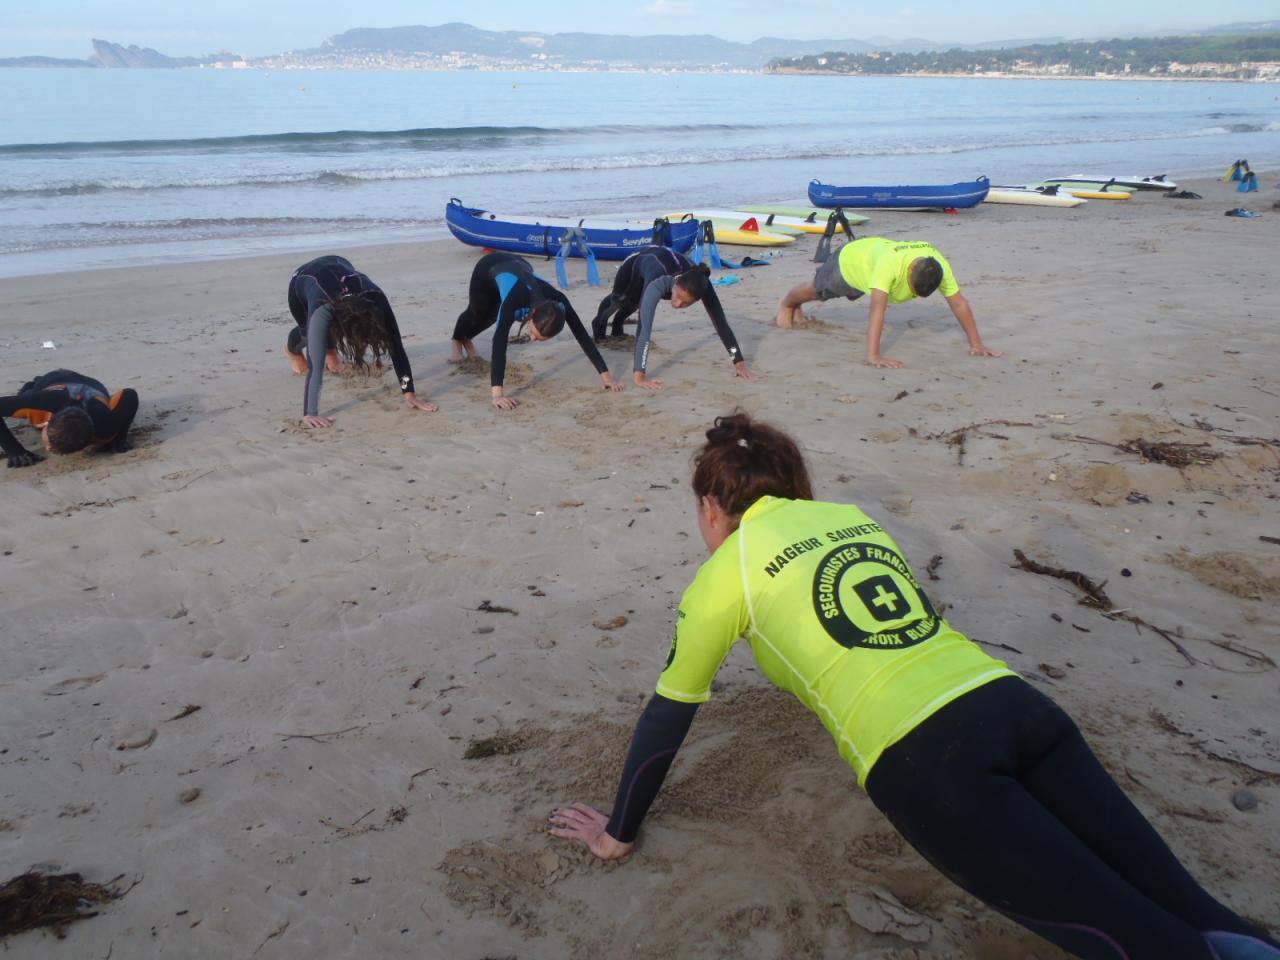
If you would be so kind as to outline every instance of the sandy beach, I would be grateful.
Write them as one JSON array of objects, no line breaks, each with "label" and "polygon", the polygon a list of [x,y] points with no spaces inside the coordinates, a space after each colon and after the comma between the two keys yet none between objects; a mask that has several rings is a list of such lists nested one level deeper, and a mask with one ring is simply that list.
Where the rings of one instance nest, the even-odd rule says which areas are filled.
[{"label": "sandy beach", "polygon": [[[577,799],[608,809],[631,729],[665,659],[679,597],[704,557],[689,486],[689,458],[714,416],[740,406],[793,432],[808,454],[819,498],[856,502],[892,532],[950,621],[1064,705],[1115,777],[1206,888],[1243,916],[1280,927],[1280,402],[1277,264],[1280,230],[1272,172],[1246,197],[1220,181],[1182,183],[1205,199],[1092,202],[1074,210],[985,205],[957,216],[875,210],[859,234],[930,240],[948,256],[996,359],[974,359],[940,297],[891,307],[883,348],[904,370],[865,365],[866,303],[821,303],[802,331],[772,326],[778,296],[812,274],[816,237],[803,238],[719,293],[759,382],[737,380],[702,309],[659,309],[649,370],[662,392],[631,387],[629,352],[604,352],[626,392],[608,395],[571,337],[509,348],[507,392],[522,403],[510,414],[491,408],[486,363],[448,364],[449,338],[478,250],[450,241],[0,280],[9,391],[43,370],[67,366],[142,395],[132,452],[71,455],[0,475],[6,516],[0,536],[0,856],[6,879],[39,864],[129,891],[58,940],[40,931],[7,939],[8,958],[472,958],[735,957],[1044,960],[1065,956],[967,896],[916,856],[868,801],[817,719],[761,678],[743,644],[728,659],[630,858],[606,865],[544,831],[550,808]],[[434,415],[407,410],[392,377],[328,376],[320,410],[337,424],[319,432],[300,426],[303,388],[280,354],[290,323],[284,293],[293,268],[319,253],[343,253],[385,289],[396,309],[420,394],[441,405]],[[1016,569],[1015,552],[1102,581],[1118,616],[1084,605],[1071,582]],[[1117,448],[1137,443],[1203,443],[1201,462],[1178,468]],[[569,296],[588,321],[602,295],[573,263]],[[1256,221],[1222,216],[1240,204],[1264,212]]]}]

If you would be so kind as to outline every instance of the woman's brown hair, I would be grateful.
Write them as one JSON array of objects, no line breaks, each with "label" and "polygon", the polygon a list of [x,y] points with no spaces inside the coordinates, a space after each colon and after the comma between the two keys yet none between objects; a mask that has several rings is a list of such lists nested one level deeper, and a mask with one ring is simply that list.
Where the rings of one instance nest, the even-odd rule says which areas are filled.
[{"label": "woman's brown hair", "polygon": [[358,294],[352,294],[337,300],[333,305],[333,318],[330,335],[335,348],[342,357],[362,371],[372,364],[381,368],[383,356],[390,353],[391,340],[380,305]]},{"label": "woman's brown hair", "polygon": [[746,412],[736,411],[730,415],[717,417],[712,428],[706,432],[707,441],[694,458],[693,489],[697,497],[713,496],[729,516],[739,517],[759,498],[768,495],[790,499],[812,500],[813,496],[807,466],[798,445],[781,429],[753,420]]}]

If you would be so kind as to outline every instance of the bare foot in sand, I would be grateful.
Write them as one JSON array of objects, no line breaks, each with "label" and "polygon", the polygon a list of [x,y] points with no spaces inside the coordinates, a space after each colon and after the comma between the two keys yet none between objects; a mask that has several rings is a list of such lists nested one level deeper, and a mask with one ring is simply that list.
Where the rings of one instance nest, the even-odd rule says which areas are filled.
[{"label": "bare foot in sand", "polygon": [[305,357],[299,354],[293,354],[286,346],[284,353],[291,367],[293,373],[296,375],[306,374],[308,371],[308,365]]},{"label": "bare foot in sand", "polygon": [[449,361],[453,363],[459,363],[469,358],[478,356],[477,352],[471,340],[451,340],[451,353]]},{"label": "bare foot in sand", "polygon": [[336,350],[328,350],[326,353],[326,368],[328,372],[337,374],[342,372],[345,368],[338,356]]},{"label": "bare foot in sand", "polygon": [[803,327],[807,320],[800,306],[790,307],[783,305],[779,307],[776,319],[777,324],[780,328],[791,329]]}]

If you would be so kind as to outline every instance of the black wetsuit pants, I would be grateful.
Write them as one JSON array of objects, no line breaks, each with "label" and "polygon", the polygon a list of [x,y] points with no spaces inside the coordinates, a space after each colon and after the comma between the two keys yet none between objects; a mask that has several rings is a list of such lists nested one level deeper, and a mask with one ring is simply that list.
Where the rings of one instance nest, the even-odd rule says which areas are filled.
[{"label": "black wetsuit pants", "polygon": [[1056,704],[1020,678],[1007,677],[988,683],[948,704],[886,750],[875,763],[865,783],[870,798],[917,851],[955,883],[1000,912],[1079,957],[1097,960],[1210,960],[1215,956],[1201,934],[1207,931],[1226,931],[1268,939],[1202,889],[1099,763],[1072,720]]},{"label": "black wetsuit pants", "polygon": [[452,337],[454,341],[470,340],[496,322],[503,298],[493,274],[494,269],[510,262],[513,258],[511,254],[496,252],[485,255],[477,263],[469,280],[468,303],[457,319]]}]

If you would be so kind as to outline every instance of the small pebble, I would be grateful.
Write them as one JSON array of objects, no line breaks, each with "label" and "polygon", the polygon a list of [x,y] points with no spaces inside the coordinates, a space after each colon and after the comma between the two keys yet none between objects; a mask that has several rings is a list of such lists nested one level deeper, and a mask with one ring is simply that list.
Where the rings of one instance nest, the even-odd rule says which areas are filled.
[{"label": "small pebble", "polygon": [[1122,568],[1121,573],[1122,577],[1132,577],[1132,571],[1128,568]]},{"label": "small pebble", "polygon": [[495,628],[492,626],[481,626],[476,628],[475,633],[480,634],[489,634],[495,632]]},{"label": "small pebble", "polygon": [[188,804],[193,802],[201,796],[201,789],[193,787],[186,790],[180,793],[178,798],[182,804]]},{"label": "small pebble", "polygon": [[1256,794],[1252,791],[1246,788],[1239,788],[1232,795],[1232,802],[1235,808],[1243,812],[1253,811],[1258,805],[1258,799]]}]

